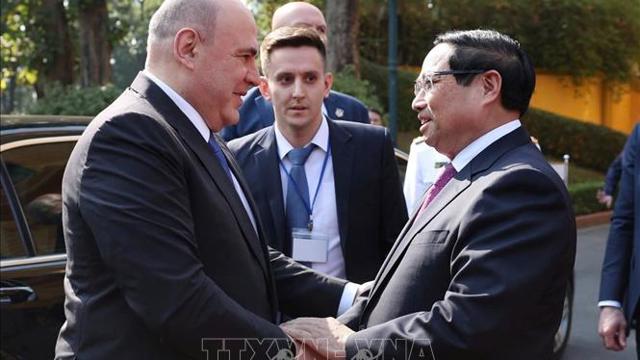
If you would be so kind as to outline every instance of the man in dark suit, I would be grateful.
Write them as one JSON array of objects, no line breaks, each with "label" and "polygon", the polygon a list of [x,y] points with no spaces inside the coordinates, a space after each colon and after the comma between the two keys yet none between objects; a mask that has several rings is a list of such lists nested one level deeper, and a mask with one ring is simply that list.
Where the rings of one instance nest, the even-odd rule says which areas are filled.
[{"label": "man in dark suit", "polygon": [[319,346],[309,339],[304,342],[330,357],[346,349],[346,359],[370,354],[384,358],[480,359],[550,359],[555,333],[560,322],[566,288],[572,272],[575,253],[575,222],[570,199],[562,181],[533,144],[518,119],[526,110],[535,85],[534,69],[526,54],[515,40],[494,31],[475,30],[445,33],[437,37],[434,47],[425,58],[415,89],[413,107],[417,112],[425,142],[451,159],[426,193],[386,259],[368,296],[357,303],[339,319],[301,319],[282,326],[294,337],[327,339],[328,346]]},{"label": "man in dark suit", "polygon": [[636,325],[636,351],[640,358],[640,337],[638,327],[640,320],[640,171],[640,125],[636,125],[628,139],[622,154],[622,158],[619,194],[616,201],[610,229],[602,271],[599,300],[600,313],[598,330],[605,347],[611,350],[620,351],[626,348],[626,338],[634,321]]},{"label": "man in dark suit", "polygon": [[[221,136],[227,141],[253,133],[274,123],[274,117],[273,106],[269,100],[264,98],[258,88],[252,88],[247,94],[240,109],[240,123],[225,127],[221,132]],[[291,2],[282,6],[275,11],[272,18],[272,30],[285,26],[307,26],[317,30],[326,46],[327,42],[327,24],[321,11],[313,5],[305,2]],[[328,118],[364,123],[369,123],[367,107],[354,97],[335,91],[330,91],[329,95],[325,97],[323,112]]]},{"label": "man in dark suit", "polygon": [[218,351],[255,351],[258,358],[273,357],[280,350],[287,350],[291,343],[277,325],[279,305],[289,314],[336,313],[344,285],[343,281],[319,275],[274,251],[268,252],[259,217],[241,172],[229,151],[213,133],[225,125],[237,122],[241,97],[249,86],[256,84],[258,79],[254,58],[257,51],[256,27],[250,11],[238,0],[166,0],[150,21],[146,68],[120,97],[91,122],[72,153],[63,180],[63,220],[68,259],[64,283],[66,321],[61,329],[56,347],[56,358],[107,359],[137,359],[218,358]]},{"label": "man in dark suit", "polygon": [[[260,82],[260,92],[273,103],[276,120],[274,125],[242,138],[230,142],[229,146],[246,176],[259,210],[270,245],[299,261],[310,261],[312,269],[356,282],[365,282],[373,279],[392,244],[407,219],[399,176],[390,135],[385,128],[328,119],[323,116],[321,109],[323,97],[328,95],[333,76],[325,71],[325,46],[317,32],[309,28],[282,27],[267,35],[261,46],[262,69],[265,76]],[[305,217],[303,225],[312,222],[311,236],[320,235],[326,240],[318,240],[323,247],[318,253],[324,258],[314,260],[297,255],[305,242],[298,243],[287,218],[293,210],[287,209],[288,195],[297,194],[297,185],[303,185],[305,197],[304,206],[299,209]],[[312,146],[304,164],[306,184],[289,183],[291,163],[289,151]]]}]

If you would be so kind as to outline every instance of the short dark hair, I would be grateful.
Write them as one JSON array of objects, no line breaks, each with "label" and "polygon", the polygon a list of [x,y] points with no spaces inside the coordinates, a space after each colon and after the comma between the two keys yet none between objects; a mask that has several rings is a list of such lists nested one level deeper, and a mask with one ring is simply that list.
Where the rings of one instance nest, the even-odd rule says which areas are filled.
[{"label": "short dark hair", "polygon": [[277,29],[269,33],[264,39],[260,48],[260,55],[262,71],[266,75],[266,69],[269,64],[272,52],[278,49],[288,47],[301,47],[308,46],[317,49],[321,55],[324,66],[326,67],[326,48],[318,32],[312,28],[308,27],[297,27],[285,26]]},{"label": "short dark hair", "polygon": [[[524,115],[528,108],[531,97],[535,87],[535,70],[530,59],[518,42],[508,36],[492,30],[451,31],[438,35],[433,45],[444,43],[454,47],[454,51],[449,60],[450,70],[496,70],[502,76],[501,103],[506,109],[519,111],[520,116]],[[469,85],[476,74],[455,75],[457,83],[465,86]]]}]

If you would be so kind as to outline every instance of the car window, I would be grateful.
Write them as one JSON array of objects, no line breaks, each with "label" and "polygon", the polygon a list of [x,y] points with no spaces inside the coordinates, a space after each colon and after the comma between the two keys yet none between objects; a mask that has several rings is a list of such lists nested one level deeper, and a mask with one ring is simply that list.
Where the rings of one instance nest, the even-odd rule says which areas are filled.
[{"label": "car window", "polygon": [[36,255],[45,255],[65,252],[61,218],[62,209],[61,186],[64,169],[75,142],[71,141],[51,142],[30,144],[12,148],[3,152],[2,156],[22,206],[36,249]]},{"label": "car window", "polygon": [[24,257],[26,256],[26,251],[19,234],[17,226],[6,195],[4,189],[0,186],[0,204],[1,208],[0,215],[0,258],[5,259]]}]

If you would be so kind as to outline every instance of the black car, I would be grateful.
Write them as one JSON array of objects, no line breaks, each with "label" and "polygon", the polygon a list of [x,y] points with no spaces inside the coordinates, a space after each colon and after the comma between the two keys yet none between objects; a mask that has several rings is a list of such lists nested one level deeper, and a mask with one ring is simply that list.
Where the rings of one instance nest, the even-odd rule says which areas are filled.
[{"label": "black car", "polygon": [[[1,116],[0,121],[1,197],[0,246],[0,264],[1,334],[0,359],[53,359],[55,344],[60,327],[64,321],[63,304],[64,300],[63,283],[66,259],[61,216],[62,209],[61,186],[62,178],[68,158],[76,142],[90,121],[91,117],[51,116]],[[559,356],[567,342],[571,324],[571,314],[573,295],[573,284],[571,283],[565,302],[562,322],[558,331],[554,352]],[[405,174],[408,155],[396,149],[395,153],[401,175]]]},{"label": "black car", "polygon": [[19,117],[2,116],[0,120],[1,196],[0,246],[1,286],[0,290],[1,312],[1,358],[36,359],[52,358],[58,331],[64,320],[63,305],[63,279],[66,261],[61,218],[61,180],[69,156],[77,140],[90,120],[86,117],[63,117],[41,116]]}]

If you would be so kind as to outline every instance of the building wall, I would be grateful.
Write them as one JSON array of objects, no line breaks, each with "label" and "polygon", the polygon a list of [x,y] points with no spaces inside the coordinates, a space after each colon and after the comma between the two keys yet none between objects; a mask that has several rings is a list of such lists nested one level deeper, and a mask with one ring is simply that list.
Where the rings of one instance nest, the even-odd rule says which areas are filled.
[{"label": "building wall", "polygon": [[585,80],[579,85],[575,85],[570,78],[543,72],[537,72],[536,87],[530,106],[565,116],[594,124],[603,125],[628,134],[636,122],[640,121],[640,92],[627,84],[620,86],[616,89],[609,89],[601,78],[596,77]]}]

